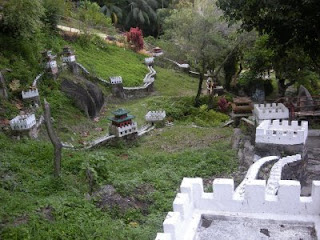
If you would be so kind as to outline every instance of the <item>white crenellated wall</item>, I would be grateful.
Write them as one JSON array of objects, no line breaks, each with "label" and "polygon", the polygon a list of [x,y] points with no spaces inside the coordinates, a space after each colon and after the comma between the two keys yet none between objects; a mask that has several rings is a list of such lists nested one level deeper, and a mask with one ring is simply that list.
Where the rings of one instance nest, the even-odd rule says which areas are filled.
[{"label": "white crenellated wall", "polygon": [[64,63],[69,63],[77,61],[76,60],[75,55],[72,55],[64,57],[62,59]]},{"label": "white crenellated wall", "polygon": [[287,145],[304,144],[307,138],[308,132],[308,121],[301,121],[300,125],[297,120],[290,123],[286,120],[278,121],[280,120],[264,120],[256,129],[256,138],[255,143],[263,143],[274,144]]},{"label": "white crenellated wall", "polygon": [[145,64],[148,65],[152,65],[154,62],[154,57],[148,57],[150,58],[145,58]]},{"label": "white crenellated wall", "polygon": [[254,115],[257,123],[261,123],[263,120],[282,119],[288,119],[289,117],[289,111],[287,107],[286,107],[281,103],[271,103],[273,104],[268,103],[266,104],[254,104]]},{"label": "white crenellated wall", "polygon": [[313,181],[312,188],[312,193],[310,197],[300,197],[300,182],[289,180],[281,180],[279,183],[278,195],[274,196],[265,195],[266,189],[266,180],[253,180],[247,183],[244,196],[240,197],[234,193],[234,183],[233,179],[215,179],[213,183],[213,192],[209,193],[203,191],[203,180],[200,178],[184,178],[180,187],[181,193],[178,193],[173,204],[173,212],[169,212],[163,223],[164,232],[157,235],[156,240],[189,240],[193,239],[200,221],[201,214],[206,214],[214,212],[220,212],[237,213],[237,215],[252,213],[268,215],[272,220],[272,214],[280,215],[287,216],[285,215],[304,216],[306,217],[313,216],[317,217],[320,213],[320,181]]},{"label": "white crenellated wall", "polygon": [[149,111],[145,116],[145,120],[148,122],[160,121],[164,120],[164,119],[166,116],[166,112],[164,111]]},{"label": "white crenellated wall", "polygon": [[27,91],[22,91],[22,97],[23,99],[27,99],[37,97],[39,96],[39,93],[37,88],[33,89],[31,89]]},{"label": "white crenellated wall", "polygon": [[33,127],[36,123],[36,119],[34,114],[30,114],[32,115],[19,115],[14,118],[15,119],[10,120],[10,126],[12,130],[27,130]]},{"label": "white crenellated wall", "polygon": [[123,81],[121,76],[113,76],[115,77],[110,77],[110,83],[113,84],[121,84]]},{"label": "white crenellated wall", "polygon": [[143,80],[144,83],[149,83],[154,82],[154,76],[156,75],[156,71],[154,70],[152,66],[148,66],[149,74],[148,72]]},{"label": "white crenellated wall", "polygon": [[117,127],[113,125],[110,126],[110,133],[113,134],[118,137],[121,137],[138,132],[137,124],[136,122],[132,122],[132,124],[121,127]]}]

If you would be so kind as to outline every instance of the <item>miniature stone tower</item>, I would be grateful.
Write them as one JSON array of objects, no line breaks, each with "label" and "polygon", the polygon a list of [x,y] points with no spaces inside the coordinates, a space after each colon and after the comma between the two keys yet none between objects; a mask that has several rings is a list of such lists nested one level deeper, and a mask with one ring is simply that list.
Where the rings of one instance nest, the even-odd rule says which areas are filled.
[{"label": "miniature stone tower", "polygon": [[55,55],[52,55],[52,51],[48,50],[42,52],[43,59],[46,71],[50,74],[51,74],[55,77],[58,73],[58,66],[56,60],[55,61],[56,57]]}]

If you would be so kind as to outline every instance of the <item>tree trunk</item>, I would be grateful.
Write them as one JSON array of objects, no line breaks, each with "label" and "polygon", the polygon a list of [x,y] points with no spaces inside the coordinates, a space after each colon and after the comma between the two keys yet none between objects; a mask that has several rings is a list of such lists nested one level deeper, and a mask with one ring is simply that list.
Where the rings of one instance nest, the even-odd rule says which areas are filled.
[{"label": "tree trunk", "polygon": [[8,95],[5,81],[4,77],[0,71],[0,74],[0,97],[1,97],[7,100],[8,99]]},{"label": "tree trunk", "polygon": [[51,118],[51,114],[50,107],[49,103],[45,100],[44,101],[44,107],[43,105],[44,111],[44,116],[46,128],[50,139],[53,145],[54,149],[54,175],[55,177],[59,177],[60,176],[61,168],[61,157],[62,145],[60,141],[60,140],[56,134],[52,125]]},{"label": "tree trunk", "polygon": [[199,107],[200,105],[200,97],[202,90],[202,86],[204,78],[204,73],[201,71],[199,75],[199,80],[198,89],[194,104],[195,107]]}]

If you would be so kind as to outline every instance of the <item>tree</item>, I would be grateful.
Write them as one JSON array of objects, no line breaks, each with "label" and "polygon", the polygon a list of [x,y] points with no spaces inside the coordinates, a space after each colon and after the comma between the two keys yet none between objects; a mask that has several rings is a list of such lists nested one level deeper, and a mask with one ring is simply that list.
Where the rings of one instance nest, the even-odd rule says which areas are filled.
[{"label": "tree", "polygon": [[118,23],[119,19],[121,19],[123,14],[122,13],[122,9],[118,6],[116,5],[116,1],[110,0],[106,0],[101,8],[101,10],[107,17],[111,18],[113,23],[116,24]]},{"label": "tree", "polygon": [[269,1],[253,0],[249,1],[231,0],[218,0],[218,5],[224,12],[227,18],[231,21],[241,21],[243,29],[248,30],[256,29],[261,35],[268,34],[270,39],[269,43],[278,48],[278,54],[285,54],[286,51],[297,47],[302,49],[312,60],[315,66],[320,69],[319,59],[320,53],[320,5],[318,0],[313,0],[301,1],[297,0],[283,1],[279,0]]},{"label": "tree", "polygon": [[200,96],[202,91],[202,87],[205,71],[210,70],[215,73],[217,70],[217,75],[221,69],[220,64],[224,62],[225,57],[233,47],[233,43],[232,36],[235,32],[235,28],[228,28],[227,23],[220,19],[222,13],[213,6],[198,10],[200,9],[197,6],[193,7],[189,5],[189,7],[184,7],[179,9],[173,10],[173,14],[165,21],[165,31],[164,38],[173,42],[179,49],[179,54],[184,56],[188,60],[192,67],[196,69],[199,73],[199,81],[197,93],[195,100],[195,106],[199,106],[200,102]]},{"label": "tree", "polygon": [[42,4],[42,1],[38,0],[10,0],[5,3],[2,18],[0,21],[0,29],[8,35],[16,37],[23,38],[27,39],[32,37],[36,32],[39,32],[42,25],[41,19],[44,14],[44,8]]},{"label": "tree", "polygon": [[128,7],[127,6],[128,11],[125,23],[127,27],[134,27],[138,26],[141,29],[145,29],[146,27],[150,27],[151,23],[156,23],[157,19],[156,8],[157,10],[158,5],[156,0],[129,0]]},{"label": "tree", "polygon": [[136,28],[131,28],[129,32],[126,33],[127,41],[133,44],[134,44],[136,52],[142,49],[143,49],[144,44],[142,32],[138,27]]}]

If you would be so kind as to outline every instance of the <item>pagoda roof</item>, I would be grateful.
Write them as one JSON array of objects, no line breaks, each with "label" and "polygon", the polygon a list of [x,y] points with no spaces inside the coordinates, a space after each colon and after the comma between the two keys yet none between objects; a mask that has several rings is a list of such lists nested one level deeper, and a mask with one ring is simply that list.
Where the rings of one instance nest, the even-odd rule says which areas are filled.
[{"label": "pagoda roof", "polygon": [[130,111],[123,109],[118,109],[112,112],[115,116],[119,116],[124,115],[130,112]]},{"label": "pagoda roof", "polygon": [[134,118],[136,117],[132,115],[128,115],[124,118],[118,118],[112,117],[108,117],[108,119],[114,122],[120,123]]}]

